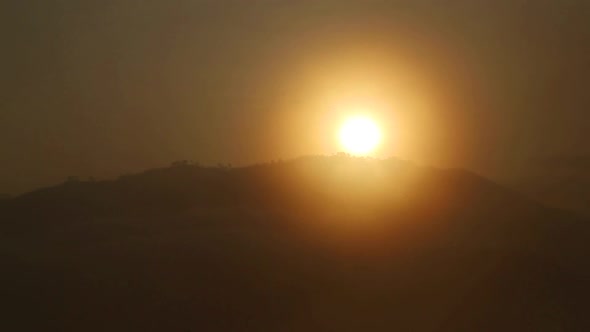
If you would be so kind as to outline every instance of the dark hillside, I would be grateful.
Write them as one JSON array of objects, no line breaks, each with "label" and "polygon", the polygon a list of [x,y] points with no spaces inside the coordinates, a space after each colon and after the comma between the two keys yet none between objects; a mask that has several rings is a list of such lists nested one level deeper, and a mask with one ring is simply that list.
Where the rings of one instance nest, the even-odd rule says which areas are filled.
[{"label": "dark hillside", "polygon": [[0,278],[7,323],[11,331],[279,331],[582,331],[590,327],[586,312],[590,295],[589,228],[587,221],[558,210],[547,208],[468,171],[425,168],[394,159],[384,161],[337,156],[301,158],[293,161],[230,169],[181,165],[100,182],[69,182],[8,200],[1,212],[2,238],[0,253],[5,269]]}]

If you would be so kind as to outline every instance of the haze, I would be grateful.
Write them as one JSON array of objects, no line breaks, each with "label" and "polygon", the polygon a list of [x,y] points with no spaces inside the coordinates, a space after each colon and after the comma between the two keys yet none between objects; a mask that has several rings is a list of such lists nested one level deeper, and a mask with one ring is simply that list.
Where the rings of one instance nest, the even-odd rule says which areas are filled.
[{"label": "haze", "polygon": [[0,325],[7,331],[67,331],[342,332],[521,332],[590,331],[590,111],[590,2],[569,0],[405,0],[169,0],[6,0],[0,2],[0,292]]},{"label": "haze", "polygon": [[429,165],[467,168],[494,177],[511,176],[532,158],[580,156],[589,153],[588,85],[590,36],[587,1],[457,1],[443,4],[438,1],[108,1],[97,2],[13,0],[0,4],[0,34],[2,41],[0,92],[0,192],[15,194],[59,182],[68,176],[107,178],[188,158],[204,164],[230,163],[240,165],[310,154],[332,154],[340,149],[330,138],[344,113],[359,107],[372,108],[392,140],[380,149],[378,157],[396,156]]}]

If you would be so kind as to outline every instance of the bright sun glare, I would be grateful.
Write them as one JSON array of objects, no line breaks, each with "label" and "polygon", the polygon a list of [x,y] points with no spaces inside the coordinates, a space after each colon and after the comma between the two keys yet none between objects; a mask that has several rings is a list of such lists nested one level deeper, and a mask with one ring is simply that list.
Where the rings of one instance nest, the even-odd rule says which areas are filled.
[{"label": "bright sun glare", "polygon": [[341,144],[346,151],[352,154],[359,155],[365,155],[373,151],[379,143],[381,139],[381,134],[378,126],[372,119],[359,116],[350,118],[342,125],[339,136]]}]

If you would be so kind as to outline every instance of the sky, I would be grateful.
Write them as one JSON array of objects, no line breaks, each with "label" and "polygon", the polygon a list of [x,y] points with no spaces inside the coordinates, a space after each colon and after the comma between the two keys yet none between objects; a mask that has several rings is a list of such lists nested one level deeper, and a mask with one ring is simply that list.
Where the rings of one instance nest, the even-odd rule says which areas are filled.
[{"label": "sky", "polygon": [[345,116],[358,111],[369,112],[381,125],[385,139],[375,157],[393,156],[437,167],[462,167],[491,177],[520,172],[529,160],[537,158],[590,155],[590,2],[579,0],[498,1],[470,0],[445,1],[425,0],[404,1],[170,0],[166,1],[144,0],[6,0],[0,3],[0,164],[0,193],[19,193],[60,182],[68,176],[107,178],[188,159],[207,165],[222,163],[241,165],[313,154],[331,154],[339,151],[333,135]]}]

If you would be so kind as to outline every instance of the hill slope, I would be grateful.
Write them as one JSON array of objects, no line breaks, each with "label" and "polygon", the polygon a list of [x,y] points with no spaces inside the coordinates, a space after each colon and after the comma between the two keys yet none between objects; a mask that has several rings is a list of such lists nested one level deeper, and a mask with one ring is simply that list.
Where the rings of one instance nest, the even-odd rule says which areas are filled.
[{"label": "hill slope", "polygon": [[547,208],[467,171],[423,168],[394,159],[384,161],[339,156],[302,158],[294,161],[234,169],[208,168],[186,165],[149,171],[113,181],[68,183],[11,199],[0,209],[2,237],[0,248],[6,270],[0,278],[11,330],[105,331],[300,331],[523,331],[585,330],[590,324],[585,312],[589,290],[590,267],[587,262],[589,231],[588,222],[560,211]]}]

